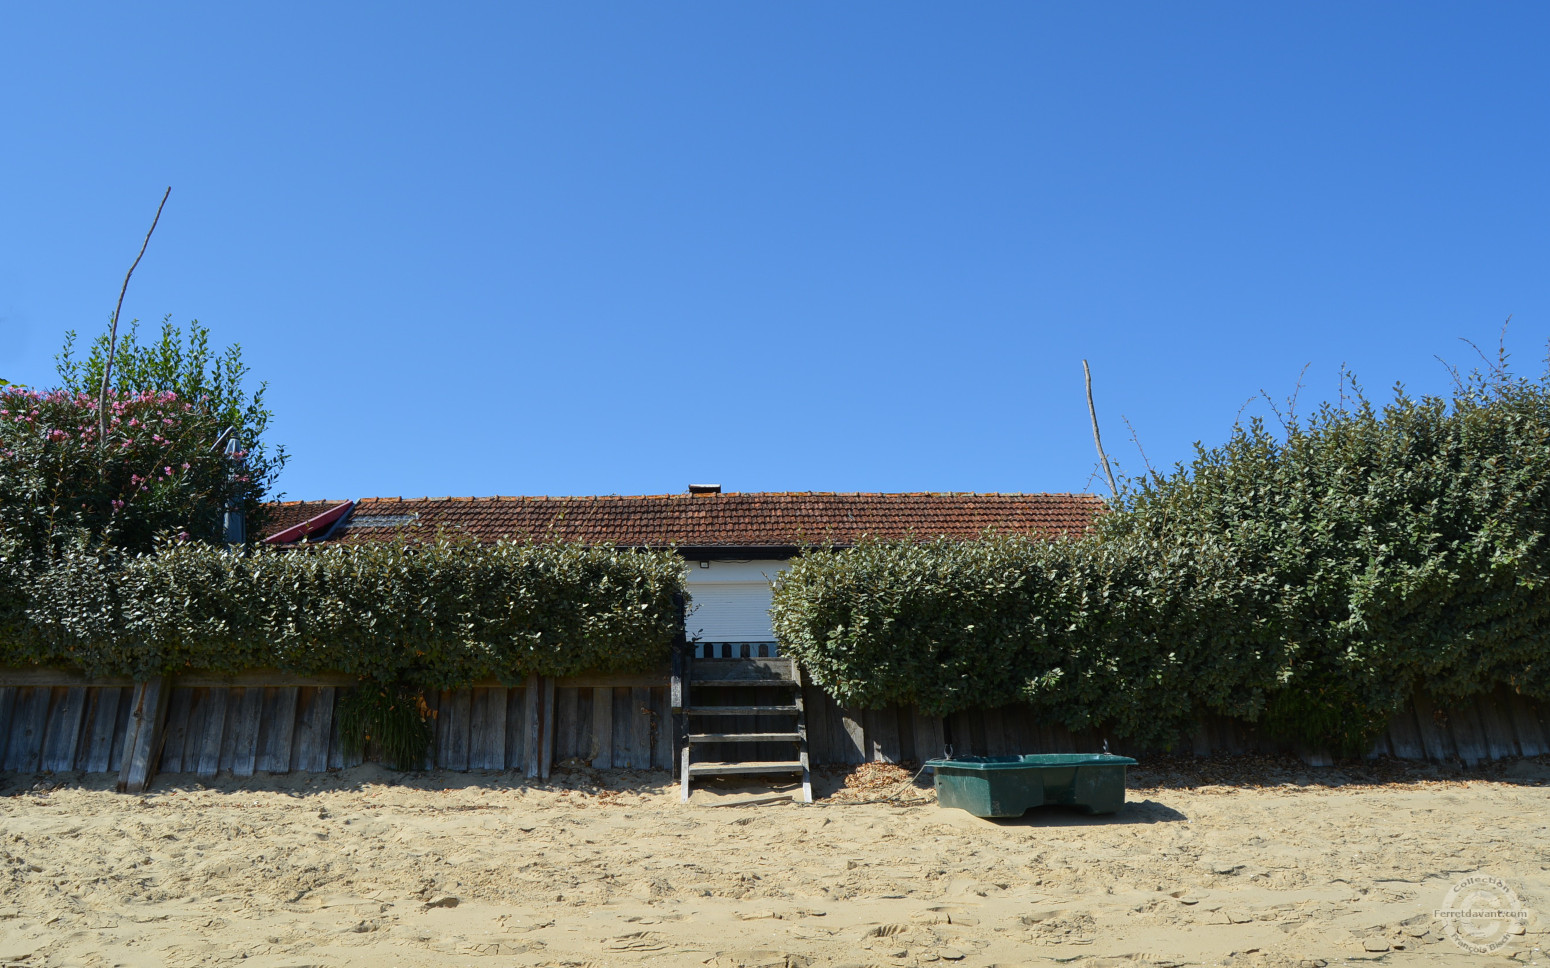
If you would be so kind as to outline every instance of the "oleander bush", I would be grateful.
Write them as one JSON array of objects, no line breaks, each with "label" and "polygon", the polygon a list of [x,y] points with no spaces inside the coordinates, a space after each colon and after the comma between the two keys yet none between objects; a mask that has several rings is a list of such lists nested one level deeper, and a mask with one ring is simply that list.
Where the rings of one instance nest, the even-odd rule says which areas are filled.
[{"label": "oleander bush", "polygon": [[0,385],[0,536],[23,554],[40,561],[80,544],[147,552],[161,532],[187,535],[197,540],[219,541],[226,509],[242,510],[253,530],[263,526],[265,492],[285,463],[283,448],[270,452],[263,440],[271,415],[264,402],[264,385],[248,395],[242,387],[248,371],[235,344],[218,355],[210,349],[208,330],[195,322],[185,332],[165,322],[159,340],[142,346],[132,323],[121,338],[106,400],[106,421],[100,419],[99,392],[107,356],[107,334],[96,339],[84,361],[74,357],[74,332],[57,358],[60,386],[46,390]]},{"label": "oleander bush", "polygon": [[1550,543],[1550,379],[1514,379],[1503,364],[1458,382],[1451,397],[1412,398],[1398,388],[1390,404],[1374,407],[1355,386],[1346,405],[1328,404],[1275,435],[1259,420],[1234,427],[1226,444],[1199,448],[1189,465],[1131,482],[1089,534],[1051,541],[992,535],[971,543],[869,542],[851,550],[808,552],[777,583],[773,613],[779,640],[839,701],[867,706],[909,702],[939,713],[1023,701],[1072,729],[1098,725],[1143,742],[1168,744],[1203,711],[1235,716],[1293,741],[1358,751],[1417,689],[1448,703],[1505,686],[1550,700]]},{"label": "oleander bush", "polygon": [[0,619],[0,664],[63,664],[93,675],[149,676],[187,669],[226,671],[273,668],[298,674],[343,671],[377,683],[449,688],[487,677],[515,683],[530,673],[564,675],[585,671],[640,671],[665,661],[680,619],[674,597],[683,590],[682,562],[676,554],[552,543],[500,543],[490,546],[444,538],[420,542],[400,541],[338,547],[260,548],[241,554],[201,543],[168,541],[151,552],[135,554],[79,550],[59,554],[44,567],[0,556],[13,590],[9,619]]}]

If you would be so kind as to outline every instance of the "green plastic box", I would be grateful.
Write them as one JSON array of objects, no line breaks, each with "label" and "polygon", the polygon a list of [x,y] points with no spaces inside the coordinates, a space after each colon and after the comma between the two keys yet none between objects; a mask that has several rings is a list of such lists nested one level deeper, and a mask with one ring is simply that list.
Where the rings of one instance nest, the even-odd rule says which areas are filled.
[{"label": "green plastic box", "polygon": [[939,806],[960,808],[978,817],[1018,817],[1032,807],[1051,804],[1083,806],[1092,814],[1115,813],[1124,804],[1126,767],[1137,763],[1133,758],[1107,754],[1031,754],[1027,755],[933,759],[926,764],[934,769]]}]

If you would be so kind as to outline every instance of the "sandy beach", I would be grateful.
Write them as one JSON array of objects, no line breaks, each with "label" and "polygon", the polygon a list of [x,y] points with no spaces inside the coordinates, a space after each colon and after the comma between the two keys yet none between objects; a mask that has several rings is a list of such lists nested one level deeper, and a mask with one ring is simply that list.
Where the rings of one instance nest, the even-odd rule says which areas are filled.
[{"label": "sandy beach", "polygon": [[[1550,764],[1529,761],[1473,772],[1383,764],[1310,769],[1290,760],[1173,758],[1133,770],[1128,805],[1112,818],[1044,808],[1015,821],[988,821],[936,806],[924,779],[912,787],[898,767],[872,771],[847,790],[838,774],[822,778],[820,803],[729,806],[755,794],[754,788],[706,788],[682,806],[667,774],[565,771],[540,784],[509,774],[396,774],[371,766],[339,773],[199,781],[164,775],[144,797],[116,794],[110,776],[0,776],[0,962],[54,966],[592,965],[1073,965],[1088,968],[1151,964],[1319,965],[1351,962],[1469,964],[1543,963],[1550,886]],[[1504,878],[1535,917],[1495,955],[1468,954],[1443,937],[1433,914],[1454,881],[1476,871]]]}]

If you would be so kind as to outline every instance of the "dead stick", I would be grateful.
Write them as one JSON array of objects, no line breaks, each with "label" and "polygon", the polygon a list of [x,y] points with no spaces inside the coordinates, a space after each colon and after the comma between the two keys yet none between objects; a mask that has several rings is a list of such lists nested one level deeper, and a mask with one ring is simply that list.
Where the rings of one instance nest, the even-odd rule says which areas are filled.
[{"label": "dead stick", "polygon": [[783,801],[790,801],[798,795],[795,791],[786,793],[772,794],[731,802],[712,803],[705,806],[714,808],[737,807],[743,806],[758,805]]},{"label": "dead stick", "polygon": [[116,333],[123,302],[131,276],[142,259],[171,190],[169,186],[166,190],[140,250],[126,275],[110,325],[110,343],[99,393],[99,447],[106,444],[107,416],[106,403],[116,349]]},{"label": "dead stick", "polygon": [[1111,495],[1117,496],[1117,488],[1110,464],[1102,446],[1097,417],[1093,399],[1091,374],[1087,359],[1083,359],[1084,372],[1086,379],[1086,393],[1091,419],[1095,444],[1109,484],[1111,489]]}]

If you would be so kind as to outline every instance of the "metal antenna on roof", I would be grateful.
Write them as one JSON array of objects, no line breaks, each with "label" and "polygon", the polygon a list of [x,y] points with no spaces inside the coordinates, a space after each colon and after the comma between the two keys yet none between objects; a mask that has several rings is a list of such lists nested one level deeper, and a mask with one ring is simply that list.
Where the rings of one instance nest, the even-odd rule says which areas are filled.
[{"label": "metal antenna on roof", "polygon": [[1102,446],[1097,417],[1093,399],[1091,374],[1088,362],[1084,357],[1082,362],[1086,379],[1086,388],[1087,400],[1091,418],[1095,444],[1111,490],[1111,495],[1117,497],[1117,486],[1107,457]]}]

